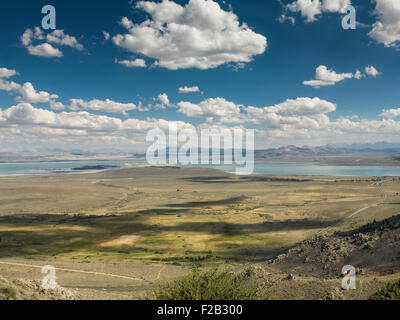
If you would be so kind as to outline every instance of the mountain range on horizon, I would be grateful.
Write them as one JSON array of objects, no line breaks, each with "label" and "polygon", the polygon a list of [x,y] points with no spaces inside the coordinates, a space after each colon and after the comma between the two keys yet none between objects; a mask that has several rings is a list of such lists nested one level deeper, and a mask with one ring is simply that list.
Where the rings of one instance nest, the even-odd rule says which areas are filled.
[{"label": "mountain range on horizon", "polygon": [[[351,151],[367,151],[394,152],[400,152],[400,143],[395,143],[384,141],[373,143],[334,144],[329,144],[318,146],[311,146],[307,145],[299,146],[289,144],[275,147],[255,149],[256,154],[257,153],[268,151],[276,151],[289,152],[293,151],[318,152],[316,153],[324,152]],[[78,149],[73,149],[71,150],[59,148],[50,148],[52,149],[29,150],[10,152],[0,152],[0,154],[13,153],[18,154],[27,153],[35,154],[46,153],[66,153],[74,155],[97,155],[102,154],[104,155],[108,154],[119,155],[123,154],[125,155],[129,154],[140,155],[146,153],[143,151],[136,151],[128,152],[115,149],[105,149],[97,152]]]},{"label": "mountain range on horizon", "polygon": [[[362,143],[347,145],[328,145],[315,147],[307,146],[302,147],[291,145],[276,148],[258,149],[254,151],[254,157],[256,161],[277,162],[313,162],[321,164],[342,165],[378,165],[395,166],[400,165],[400,144],[396,143],[382,142],[372,144]],[[65,161],[146,161],[146,152],[122,152],[118,150],[109,150],[100,153],[84,151],[78,149],[70,151],[59,149],[54,149],[41,152],[26,151],[16,152],[0,152],[0,162],[4,163],[11,162],[42,162]],[[224,154],[224,150],[214,150],[214,154]],[[168,153],[170,149],[166,149]],[[212,151],[210,148],[210,155]]]}]

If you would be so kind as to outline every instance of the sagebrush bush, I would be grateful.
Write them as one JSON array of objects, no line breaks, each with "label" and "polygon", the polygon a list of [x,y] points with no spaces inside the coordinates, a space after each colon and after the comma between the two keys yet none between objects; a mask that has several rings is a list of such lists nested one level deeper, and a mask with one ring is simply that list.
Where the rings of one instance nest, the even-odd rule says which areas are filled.
[{"label": "sagebrush bush", "polygon": [[389,284],[384,288],[378,291],[373,295],[369,298],[372,300],[400,300],[400,281],[396,283]]},{"label": "sagebrush bush", "polygon": [[225,270],[219,270],[215,268],[202,272],[195,268],[194,268],[189,274],[161,285],[154,289],[154,295],[157,300],[256,300],[261,298],[254,286],[248,284],[246,280]]},{"label": "sagebrush bush", "polygon": [[1,287],[0,290],[0,300],[15,300],[17,297],[17,293],[15,289],[10,287]]}]

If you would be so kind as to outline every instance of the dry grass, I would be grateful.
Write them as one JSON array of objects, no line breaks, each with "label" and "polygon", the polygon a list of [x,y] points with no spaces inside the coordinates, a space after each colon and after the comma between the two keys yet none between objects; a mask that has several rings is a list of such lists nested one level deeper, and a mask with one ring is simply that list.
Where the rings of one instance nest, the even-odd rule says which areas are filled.
[{"label": "dry grass", "polygon": [[398,209],[396,193],[400,188],[399,181],[389,183],[391,195],[382,205],[376,206],[347,221],[341,221],[354,210],[380,201],[380,193],[368,178],[364,179],[325,177],[282,177],[265,180],[264,177],[244,178],[208,169],[141,168],[88,174],[12,177],[1,177],[0,182],[0,254],[8,256],[48,257],[52,256],[85,260],[137,261],[187,264],[195,262],[234,264],[263,259],[312,235],[334,223],[344,223],[348,226],[363,222],[379,215],[383,219],[395,213]]}]

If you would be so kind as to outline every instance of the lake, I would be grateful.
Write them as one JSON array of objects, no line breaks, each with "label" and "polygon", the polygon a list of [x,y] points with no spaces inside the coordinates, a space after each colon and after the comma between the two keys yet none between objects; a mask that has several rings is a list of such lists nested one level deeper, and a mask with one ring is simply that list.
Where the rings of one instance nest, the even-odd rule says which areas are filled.
[{"label": "lake", "polygon": [[[282,175],[319,175],[368,176],[400,176],[400,167],[383,167],[371,166],[367,167],[351,166],[322,166],[312,163],[299,162],[293,163],[282,162],[276,163],[256,162],[254,173],[257,174]],[[57,173],[80,172],[72,169],[90,166],[119,166],[120,168],[143,167],[147,163],[143,161],[141,162],[137,161],[133,162],[125,161],[67,161],[63,162],[51,162],[29,163],[0,163],[0,175],[31,174],[52,174]],[[233,165],[193,165],[189,167],[205,167],[219,169],[228,172],[234,172],[236,167]]]},{"label": "lake", "polygon": [[[313,163],[297,162],[293,163],[283,162],[274,163],[266,162],[255,162],[254,174],[283,175],[326,175],[349,176],[379,176],[377,177],[386,176],[400,176],[400,167],[382,167],[370,166],[366,167],[356,166],[323,166]],[[195,167],[207,167],[219,169],[228,172],[235,172],[235,165],[203,165]]]}]

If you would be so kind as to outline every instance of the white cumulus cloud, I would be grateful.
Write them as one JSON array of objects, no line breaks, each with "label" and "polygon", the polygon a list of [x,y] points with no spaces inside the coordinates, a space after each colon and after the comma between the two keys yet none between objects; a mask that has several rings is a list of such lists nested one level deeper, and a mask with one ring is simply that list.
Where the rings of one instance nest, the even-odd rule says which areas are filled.
[{"label": "white cumulus cloud", "polygon": [[[76,38],[65,33],[64,30],[55,30],[50,33],[45,33],[40,27],[35,27],[34,30],[27,28],[21,37],[21,42],[27,49],[30,54],[33,55],[50,58],[53,57],[63,57],[63,54],[60,49],[56,48],[52,45],[68,46],[77,50],[82,51],[84,48],[82,44],[80,44]],[[42,41],[43,43],[34,45],[33,43],[38,41]]]},{"label": "white cumulus cloud", "polygon": [[392,109],[384,109],[380,115],[381,117],[388,118],[392,118],[399,117],[400,115],[400,108],[394,108]]},{"label": "white cumulus cloud", "polygon": [[174,70],[188,68],[208,69],[217,67],[226,63],[243,63],[252,61],[254,56],[265,52],[267,45],[267,39],[262,35],[256,33],[244,23],[240,23],[238,17],[232,12],[224,11],[217,2],[210,0],[190,0],[184,7],[170,0],[163,0],[162,2],[142,1],[137,3],[136,8],[143,10],[152,17],[139,24],[135,24],[125,17],[120,22],[129,32],[125,34],[118,34],[112,38],[114,44],[132,53],[138,53],[156,60],[154,65]]},{"label": "white cumulus cloud", "polygon": [[5,68],[0,68],[0,79],[3,78],[7,78],[15,76],[17,74],[16,70],[9,69]]},{"label": "white cumulus cloud", "polygon": [[109,99],[104,100],[94,99],[87,101],[80,99],[71,99],[71,104],[68,108],[72,110],[76,110],[76,111],[81,109],[85,110],[100,111],[110,113],[120,113],[126,116],[128,115],[127,112],[131,110],[134,110],[138,107],[132,103],[122,103],[113,101]]},{"label": "white cumulus cloud", "polygon": [[45,43],[42,44],[33,46],[31,45],[27,47],[29,53],[32,55],[44,57],[63,57],[63,53],[57,48],[54,48],[51,44]]},{"label": "white cumulus cloud", "polygon": [[[50,128],[84,130],[87,132],[94,132],[98,131],[105,132],[111,132],[135,131],[143,133],[153,128],[168,129],[169,121],[161,119],[155,119],[139,120],[134,118],[130,118],[124,121],[120,119],[102,115],[97,115],[89,113],[85,111],[73,112],[66,112],[56,113],[53,111],[37,108],[28,103],[21,103],[4,110],[0,115],[0,127],[8,127],[14,125],[28,126],[39,125],[43,127]],[[193,126],[181,121],[177,122],[179,128],[193,128]]]},{"label": "white cumulus cloud", "polygon": [[[297,0],[284,6],[284,10],[288,11],[301,14],[305,18],[307,23],[317,21],[318,17],[324,13],[343,13],[346,7],[351,4],[351,0]],[[284,13],[283,15],[284,19],[279,20],[282,22],[289,20],[286,14]],[[295,21],[291,19],[292,23]]]},{"label": "white cumulus cloud", "polygon": [[84,49],[83,45],[79,43],[77,39],[74,37],[64,33],[64,30],[54,30],[53,32],[46,35],[46,38],[47,42],[48,42],[60,45],[68,46],[72,48],[74,48],[78,50],[82,50]]},{"label": "white cumulus cloud", "polygon": [[47,103],[51,101],[53,99],[58,99],[58,95],[54,94],[49,94],[48,92],[42,91],[37,92],[31,82],[26,82],[26,83],[18,88],[18,92],[19,92],[21,96],[16,99],[20,101],[32,103]]},{"label": "white cumulus cloud", "polygon": [[109,33],[105,31],[103,31],[103,35],[105,40],[109,40],[110,38],[110,33]]},{"label": "white cumulus cloud", "polygon": [[377,21],[373,25],[373,29],[369,32],[369,36],[376,41],[383,44],[387,47],[392,47],[398,45],[400,41],[400,1],[396,0],[374,0],[376,3],[376,7],[374,12],[377,17]]},{"label": "white cumulus cloud", "polygon": [[184,101],[177,103],[178,112],[183,114],[189,117],[200,117],[204,118],[209,122],[226,122],[228,123],[241,122],[240,115],[241,111],[240,106],[223,98],[212,98],[205,100],[198,104],[193,103]]},{"label": "white cumulus cloud", "polygon": [[375,77],[381,74],[374,66],[367,66],[365,69],[365,73],[368,75],[370,75],[374,77]]},{"label": "white cumulus cloud", "polygon": [[140,59],[138,58],[134,60],[121,60],[115,59],[115,63],[123,65],[129,68],[138,67],[147,67],[146,62],[144,59]]},{"label": "white cumulus cloud", "polygon": [[5,68],[0,68],[0,90],[9,91],[13,91],[20,95],[15,99],[20,102],[37,103],[49,103],[54,101],[54,99],[58,99],[58,95],[49,93],[44,91],[36,91],[32,83],[28,82],[24,83],[23,85],[16,83],[12,81],[3,80],[3,79],[15,76],[18,73],[14,70],[12,70]]},{"label": "white cumulus cloud", "polygon": [[168,95],[165,93],[161,94],[159,94],[157,99],[159,99],[157,100],[163,104],[161,105],[169,106],[171,105],[170,102]]},{"label": "white cumulus cloud", "polygon": [[302,83],[305,85],[312,86],[316,88],[323,86],[330,86],[335,84],[344,80],[353,78],[360,79],[363,77],[362,73],[358,70],[354,73],[341,73],[339,74],[323,65],[320,65],[316,70],[315,76],[315,80],[305,81]]},{"label": "white cumulus cloud", "polygon": [[182,94],[187,93],[191,93],[200,92],[200,90],[198,86],[194,86],[190,87],[185,86],[180,88],[179,89],[179,93]]}]

